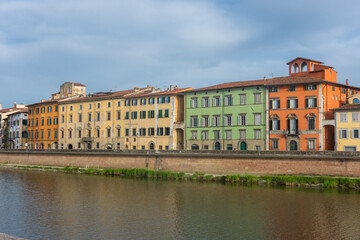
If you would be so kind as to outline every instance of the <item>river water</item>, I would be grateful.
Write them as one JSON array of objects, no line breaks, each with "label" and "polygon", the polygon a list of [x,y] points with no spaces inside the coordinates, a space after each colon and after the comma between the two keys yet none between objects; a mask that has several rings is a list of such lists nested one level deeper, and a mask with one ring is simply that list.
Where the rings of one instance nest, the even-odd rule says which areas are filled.
[{"label": "river water", "polygon": [[175,239],[345,239],[360,239],[360,193],[339,193],[335,191],[323,192],[312,189],[307,190],[260,187],[229,186],[220,184],[208,184],[185,182],[152,181],[81,175],[74,175],[61,173],[0,169],[0,232],[28,239]]}]

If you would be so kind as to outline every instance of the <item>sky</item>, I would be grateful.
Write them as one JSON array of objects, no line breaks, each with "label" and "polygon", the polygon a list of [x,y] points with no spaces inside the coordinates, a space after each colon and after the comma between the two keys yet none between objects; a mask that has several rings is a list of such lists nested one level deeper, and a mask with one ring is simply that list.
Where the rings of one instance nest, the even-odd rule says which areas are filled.
[{"label": "sky", "polygon": [[77,82],[87,85],[87,92],[114,91],[150,85],[164,89],[171,85],[198,88],[227,82],[268,78],[288,75],[287,62],[299,56],[318,60],[333,67],[338,73],[338,83],[344,83],[347,78],[352,86],[360,86],[360,79],[356,71],[360,68],[360,1],[356,0],[341,1],[325,0],[308,1],[278,0],[150,0],[22,0],[0,0],[0,102],[3,108],[12,106],[14,102],[28,104],[49,98],[52,93],[58,92],[61,84],[65,82]]}]

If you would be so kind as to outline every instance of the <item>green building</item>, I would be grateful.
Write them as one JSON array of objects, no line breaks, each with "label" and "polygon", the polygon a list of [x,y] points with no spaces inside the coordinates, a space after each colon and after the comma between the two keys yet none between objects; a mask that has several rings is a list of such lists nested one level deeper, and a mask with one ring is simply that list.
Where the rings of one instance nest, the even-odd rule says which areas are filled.
[{"label": "green building", "polygon": [[264,85],[266,80],[257,80],[255,81],[245,81],[226,83],[204,88],[196,89],[185,92],[185,148],[189,150],[193,149],[206,150],[265,150],[269,148],[266,145],[266,131],[267,114],[266,109],[268,96]]}]

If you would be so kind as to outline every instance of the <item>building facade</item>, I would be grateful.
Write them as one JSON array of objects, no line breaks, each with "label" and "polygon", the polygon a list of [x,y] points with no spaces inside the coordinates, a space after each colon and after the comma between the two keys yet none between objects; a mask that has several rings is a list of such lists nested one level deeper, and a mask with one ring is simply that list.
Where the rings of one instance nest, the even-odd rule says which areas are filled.
[{"label": "building facade", "polygon": [[214,86],[191,90],[185,93],[185,103],[186,131],[185,135],[186,141],[186,149],[213,150],[266,150],[267,148],[265,140],[267,116],[266,117],[267,95],[263,80],[247,81],[220,84]]},{"label": "building facade", "polygon": [[360,103],[356,103],[357,102],[355,99],[355,103],[350,104],[344,105],[338,108],[334,109],[335,113],[336,128],[335,135],[335,151],[360,151]]},{"label": "building facade", "polygon": [[334,150],[334,132],[335,126],[334,113],[331,109],[339,107],[345,103],[349,95],[359,90],[359,88],[337,83],[336,74],[332,67],[323,65],[321,62],[304,58],[296,58],[288,63],[290,76],[268,79],[266,85],[269,92],[269,128],[270,132],[269,136],[270,150],[278,150],[282,151],[297,150],[307,151],[310,150]]},{"label": "building facade", "polygon": [[27,140],[27,135],[28,115],[28,111],[26,108],[25,110],[21,110],[8,115],[9,135],[9,148],[12,149],[26,149],[28,145]]},{"label": "building facade", "polygon": [[58,100],[49,100],[27,105],[28,109],[28,145],[30,149],[57,149],[58,147]]},{"label": "building facade", "polygon": [[65,149],[153,149],[161,150],[170,149],[182,149],[184,141],[183,138],[183,110],[183,95],[181,92],[187,89],[171,88],[165,91],[149,86],[145,88],[135,88],[131,90],[95,94],[84,98],[72,99],[58,102],[60,111],[59,116],[59,131],[60,135],[59,140],[60,148]]}]

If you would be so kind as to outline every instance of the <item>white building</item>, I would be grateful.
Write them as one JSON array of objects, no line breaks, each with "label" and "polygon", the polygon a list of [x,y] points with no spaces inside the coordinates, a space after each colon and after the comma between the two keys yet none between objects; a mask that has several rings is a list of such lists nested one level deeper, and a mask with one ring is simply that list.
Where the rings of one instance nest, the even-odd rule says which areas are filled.
[{"label": "white building", "polygon": [[9,135],[8,142],[9,140],[9,148],[12,149],[23,149],[27,147],[27,135],[28,115],[28,111],[26,108],[25,110],[21,110],[10,114],[8,115]]}]

